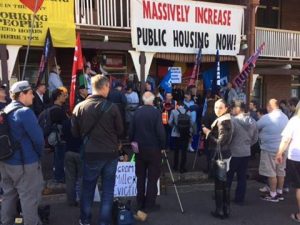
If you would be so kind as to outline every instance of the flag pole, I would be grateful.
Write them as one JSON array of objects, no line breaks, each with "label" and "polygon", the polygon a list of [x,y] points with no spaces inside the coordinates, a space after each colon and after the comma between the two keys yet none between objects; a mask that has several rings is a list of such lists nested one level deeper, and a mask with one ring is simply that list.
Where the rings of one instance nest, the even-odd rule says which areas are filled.
[{"label": "flag pole", "polygon": [[31,44],[33,31],[34,27],[35,19],[37,9],[38,1],[40,0],[35,0],[35,4],[34,8],[33,19],[31,24],[29,37],[26,53],[25,60],[23,68],[22,77],[21,75],[21,80],[24,80],[25,76],[25,74],[28,58],[30,46]]},{"label": "flag pole", "polygon": [[35,18],[37,7],[38,1],[40,0],[35,0],[34,8],[33,17],[30,29],[29,37],[26,53],[25,60],[24,64],[23,69],[21,80],[24,80],[25,76],[25,74],[27,63],[29,53],[29,49],[31,44],[32,35],[34,26]]}]

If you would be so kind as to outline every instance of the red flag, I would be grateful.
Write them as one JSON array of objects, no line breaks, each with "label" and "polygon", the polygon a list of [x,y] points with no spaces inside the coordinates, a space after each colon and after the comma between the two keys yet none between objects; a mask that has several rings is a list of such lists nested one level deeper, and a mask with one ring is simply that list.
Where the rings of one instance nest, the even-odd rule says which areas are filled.
[{"label": "red flag", "polygon": [[75,49],[74,54],[74,58],[72,70],[72,77],[71,82],[69,103],[70,107],[70,111],[71,113],[75,105],[75,96],[76,86],[77,74],[78,70],[83,70],[83,61],[81,45],[80,39],[80,35],[78,34],[77,36]]}]

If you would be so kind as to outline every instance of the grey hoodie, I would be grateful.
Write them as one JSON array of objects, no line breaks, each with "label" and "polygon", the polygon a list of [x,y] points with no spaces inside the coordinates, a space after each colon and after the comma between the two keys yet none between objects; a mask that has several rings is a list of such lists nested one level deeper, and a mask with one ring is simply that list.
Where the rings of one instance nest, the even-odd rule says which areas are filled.
[{"label": "grey hoodie", "polygon": [[232,152],[232,157],[246,157],[251,155],[251,146],[257,142],[258,138],[258,131],[255,120],[246,114],[241,114],[231,118],[234,124],[234,131],[232,139],[230,146],[231,154]]}]

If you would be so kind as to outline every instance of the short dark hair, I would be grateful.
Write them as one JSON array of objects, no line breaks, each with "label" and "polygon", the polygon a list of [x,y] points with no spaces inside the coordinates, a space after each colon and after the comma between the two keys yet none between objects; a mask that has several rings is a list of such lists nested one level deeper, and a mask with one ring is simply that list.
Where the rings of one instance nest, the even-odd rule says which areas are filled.
[{"label": "short dark hair", "polygon": [[59,89],[54,90],[52,93],[51,97],[53,101],[53,102],[57,100],[59,96],[60,97],[64,92],[63,90],[58,88]]},{"label": "short dark hair", "polygon": [[251,100],[250,103],[251,103],[255,106],[257,107],[258,105],[257,101],[253,100]]},{"label": "short dark hair", "polygon": [[215,100],[215,104],[218,102],[220,102],[224,104],[226,108],[227,107],[228,108],[229,107],[228,103],[223,99],[222,98],[218,99],[216,102]]},{"label": "short dark hair", "polygon": [[242,111],[246,111],[246,104],[244,102],[238,101],[234,101],[234,103],[233,107],[239,107]]},{"label": "short dark hair", "polygon": [[192,92],[189,90],[188,90],[183,94],[192,96]]},{"label": "short dark hair", "polygon": [[283,99],[284,100],[281,100],[279,104],[282,104],[287,105],[287,101]]},{"label": "short dark hair", "polygon": [[260,108],[256,111],[259,113],[263,115],[267,114],[268,113],[266,109],[264,108]]},{"label": "short dark hair", "polygon": [[296,107],[299,101],[300,100],[296,97],[292,97],[294,98],[290,98],[288,101],[289,105],[292,106]]},{"label": "short dark hair", "polygon": [[31,89],[30,90],[26,90],[24,91],[11,94],[12,101],[13,100],[18,100],[20,96],[21,93],[27,94]]},{"label": "short dark hair", "polygon": [[184,105],[183,100],[179,99],[177,101],[177,105],[182,106]]}]

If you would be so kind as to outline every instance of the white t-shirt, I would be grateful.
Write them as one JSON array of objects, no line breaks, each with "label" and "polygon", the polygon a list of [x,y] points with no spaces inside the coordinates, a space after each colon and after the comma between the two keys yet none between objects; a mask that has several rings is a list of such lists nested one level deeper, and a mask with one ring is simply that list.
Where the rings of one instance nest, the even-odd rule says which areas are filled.
[{"label": "white t-shirt", "polygon": [[300,163],[300,119],[298,116],[294,116],[294,117],[290,119],[287,125],[284,129],[282,133],[282,137],[291,138],[291,140],[288,151],[288,159],[295,161],[299,161]]}]

